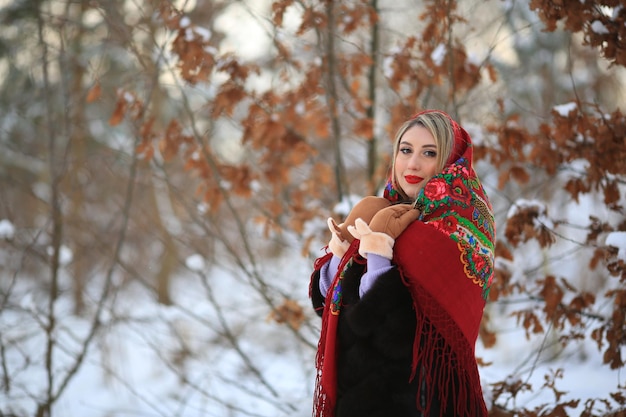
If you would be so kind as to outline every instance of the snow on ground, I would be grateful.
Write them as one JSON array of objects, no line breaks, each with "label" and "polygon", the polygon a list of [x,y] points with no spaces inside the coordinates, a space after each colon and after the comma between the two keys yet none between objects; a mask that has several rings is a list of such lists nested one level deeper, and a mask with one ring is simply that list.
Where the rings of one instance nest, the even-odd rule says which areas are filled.
[{"label": "snow on ground", "polygon": [[[315,373],[314,358],[320,322],[308,304],[308,282],[312,263],[300,255],[297,242],[293,242],[293,251],[256,271],[273,286],[268,291],[275,300],[281,300],[279,292],[290,295],[304,307],[307,318],[299,341],[285,325],[268,320],[269,308],[260,293],[254,290],[254,280],[238,271],[215,266],[196,253],[182,260],[188,271],[172,287],[173,306],[157,305],[152,293],[138,284],[127,284],[100,316],[104,327],[87,353],[85,361],[54,408],[54,414],[65,417],[210,416],[222,417],[229,416],[297,417],[310,415]],[[486,311],[491,318],[490,326],[499,334],[496,346],[488,350],[478,341],[476,355],[490,365],[480,368],[486,398],[493,396],[491,384],[514,376],[530,383],[536,392],[544,383],[544,376],[562,368],[565,376],[557,381],[557,388],[567,392],[566,397],[584,399],[570,415],[579,415],[586,398],[604,398],[626,379],[603,364],[597,346],[588,341],[570,344],[563,350],[551,333],[527,339],[524,330],[509,314],[513,305],[489,304]],[[0,410],[22,410],[24,415],[33,415],[36,406],[29,395],[44,391],[46,378],[43,361],[46,342],[40,324],[45,321],[46,293],[37,293],[27,280],[17,280],[12,294],[18,298],[18,309],[0,314],[1,339],[5,347],[8,340],[27,340],[20,351],[13,349],[5,353],[6,362],[15,376],[12,389],[22,390],[24,396],[17,402],[13,395],[10,400],[0,394]],[[91,319],[76,318],[71,313],[70,295],[66,294],[54,306],[59,319],[57,341],[60,347],[54,358],[57,369],[66,369],[81,346],[80,342],[90,330]],[[580,254],[574,242],[562,240],[553,248],[560,258],[550,263],[551,272],[559,276],[575,276]],[[542,266],[546,253],[528,243],[519,248],[510,266],[513,271],[528,271]],[[531,407],[544,403],[555,403],[548,390],[539,393],[523,393],[506,405],[510,407]],[[561,208],[557,217],[571,217],[589,212],[594,206],[590,200],[581,199],[580,203]],[[614,233],[606,237],[606,243],[624,251],[624,234]],[[348,210],[353,202],[347,201],[336,207],[338,213]],[[14,234],[6,223],[1,223],[6,238]],[[101,288],[95,286],[89,291],[95,301]],[[562,233],[579,240],[573,230],[563,229]],[[533,353],[538,349],[543,353],[538,357]],[[521,274],[514,279],[521,280],[526,276]],[[231,335],[237,343],[228,342]],[[580,216],[580,225],[587,221]]]},{"label": "snow on ground", "polygon": [[[100,338],[90,351],[85,365],[80,370],[55,408],[55,415],[70,417],[203,416],[309,416],[314,377],[314,349],[294,342],[284,326],[265,320],[267,310],[243,282],[233,280],[231,272],[216,270],[209,275],[214,295],[219,297],[225,319],[232,324],[242,342],[236,347],[247,354],[272,390],[267,389],[259,379],[242,366],[242,358],[233,347],[216,340],[220,335],[219,314],[208,300],[205,285],[191,277],[175,285],[175,306],[158,306],[149,294],[138,287],[121,296],[114,313],[126,320],[113,326]],[[481,369],[485,394],[490,397],[490,383],[504,379],[528,359],[521,376],[538,388],[543,384],[545,374],[558,368],[564,368],[565,378],[556,385],[572,398],[605,397],[620,381],[620,375],[602,365],[596,347],[586,344],[566,350],[556,361],[534,363],[535,359],[530,353],[543,342],[542,338],[526,340],[523,330],[509,316],[496,317],[495,322],[500,331],[497,347],[486,350],[479,341],[476,355],[493,365]],[[289,268],[302,273],[300,302],[306,301],[308,278],[303,272],[309,268],[308,260],[291,257]],[[20,379],[32,393],[42,386],[42,373],[26,372]],[[520,396],[515,404],[527,406],[553,400],[547,392],[541,395],[525,394]],[[72,328],[74,335],[84,335],[88,328],[88,321],[67,317],[64,326]],[[181,351],[183,345],[190,356],[177,364],[166,359]],[[188,384],[183,384],[174,369],[178,366],[186,371]],[[2,314],[2,329],[17,327],[7,325],[12,316]],[[314,327],[318,319],[309,314]],[[0,410],[6,407],[0,395]],[[43,339],[31,346],[35,351]],[[311,342],[317,342],[312,329]],[[24,409],[32,407],[25,403]]]}]

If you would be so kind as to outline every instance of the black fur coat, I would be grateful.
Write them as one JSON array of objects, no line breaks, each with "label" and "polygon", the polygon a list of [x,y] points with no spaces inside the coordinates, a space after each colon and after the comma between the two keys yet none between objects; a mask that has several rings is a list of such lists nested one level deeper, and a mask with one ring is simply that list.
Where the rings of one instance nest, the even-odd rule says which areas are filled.
[{"label": "black fur coat", "polygon": [[[416,325],[416,317],[411,296],[396,268],[380,276],[363,298],[359,298],[359,284],[366,265],[354,263],[346,272],[343,283],[343,303],[338,325],[337,398],[335,417],[423,417],[417,406],[421,398],[420,381],[415,378],[410,381]],[[312,277],[311,297],[314,308],[321,315],[325,301],[319,290],[319,270]],[[433,416],[440,416],[440,404],[433,402],[429,414]]]}]

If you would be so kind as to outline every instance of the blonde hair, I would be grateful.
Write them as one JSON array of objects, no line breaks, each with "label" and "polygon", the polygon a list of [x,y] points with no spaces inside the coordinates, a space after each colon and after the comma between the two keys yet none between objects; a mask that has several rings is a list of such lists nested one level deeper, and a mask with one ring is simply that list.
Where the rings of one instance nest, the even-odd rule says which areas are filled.
[{"label": "blonde hair", "polygon": [[454,132],[451,120],[445,113],[437,111],[429,111],[418,114],[418,116],[408,120],[399,128],[395,136],[391,171],[392,179],[392,183],[395,188],[402,196],[406,201],[408,197],[398,184],[395,172],[395,161],[400,148],[400,143],[403,136],[408,130],[416,126],[420,126],[425,128],[430,132],[434,139],[437,147],[437,172],[442,171],[453,150],[454,144]]}]

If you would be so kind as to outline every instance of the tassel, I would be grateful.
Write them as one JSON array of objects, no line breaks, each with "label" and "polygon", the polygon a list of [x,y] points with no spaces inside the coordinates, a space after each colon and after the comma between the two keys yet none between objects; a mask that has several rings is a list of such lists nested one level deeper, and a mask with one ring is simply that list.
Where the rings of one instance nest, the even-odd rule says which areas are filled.
[{"label": "tassel", "polygon": [[[432,298],[422,291],[418,297],[413,290],[413,298],[417,322],[413,348],[413,358],[409,383],[415,379],[422,381],[416,400],[417,409],[425,416],[431,416],[431,409],[435,399],[440,403],[439,417],[451,412],[456,416],[479,417],[487,416],[487,411],[482,392],[478,370],[474,354],[474,350],[455,323]],[[446,410],[451,405],[454,410]],[[416,286],[412,283],[414,291]],[[403,281],[407,284],[403,275]]]},{"label": "tassel", "polygon": [[[332,285],[326,295],[325,306],[322,317],[322,324],[316,359],[316,382],[313,408],[315,417],[333,417],[336,400],[336,330],[341,304],[341,283],[345,269],[354,261],[358,261],[358,252],[359,240],[354,239],[344,255],[340,263]],[[315,262],[320,268],[324,263]]]}]

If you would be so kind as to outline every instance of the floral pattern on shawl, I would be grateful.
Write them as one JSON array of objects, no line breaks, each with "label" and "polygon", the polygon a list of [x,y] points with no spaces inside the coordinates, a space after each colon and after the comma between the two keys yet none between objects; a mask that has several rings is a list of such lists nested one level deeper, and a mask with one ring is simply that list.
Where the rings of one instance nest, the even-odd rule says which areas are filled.
[{"label": "floral pattern on shawl", "polygon": [[415,203],[416,207],[422,210],[421,220],[448,236],[457,243],[466,276],[483,289],[483,298],[487,298],[493,275],[494,263],[494,223],[492,210],[479,179],[471,168],[468,160],[462,157],[455,162],[449,165],[439,174],[431,178],[420,192]]},{"label": "floral pattern on shawl", "polygon": [[394,187],[392,178],[390,177],[388,180],[384,189],[384,195],[383,193],[384,198],[385,198],[392,203],[395,203],[399,201],[401,196],[398,190]]}]

